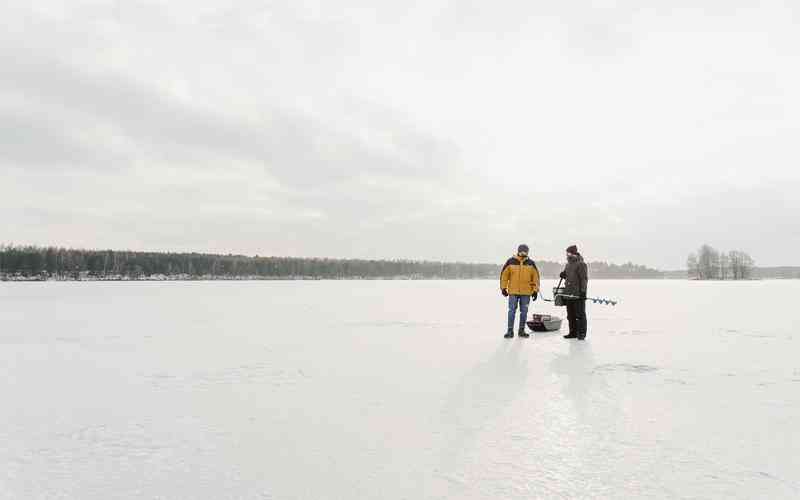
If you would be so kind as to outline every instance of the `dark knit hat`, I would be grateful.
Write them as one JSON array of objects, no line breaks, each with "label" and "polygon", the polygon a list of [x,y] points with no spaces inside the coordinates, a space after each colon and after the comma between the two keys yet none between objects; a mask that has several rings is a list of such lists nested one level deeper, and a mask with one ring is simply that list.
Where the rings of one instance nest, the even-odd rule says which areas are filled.
[{"label": "dark knit hat", "polygon": [[577,255],[578,253],[578,249],[576,245],[572,245],[566,248],[566,250],[567,253],[575,254]]},{"label": "dark knit hat", "polygon": [[518,247],[518,253],[529,253],[529,249],[528,245],[524,244],[520,244]]}]

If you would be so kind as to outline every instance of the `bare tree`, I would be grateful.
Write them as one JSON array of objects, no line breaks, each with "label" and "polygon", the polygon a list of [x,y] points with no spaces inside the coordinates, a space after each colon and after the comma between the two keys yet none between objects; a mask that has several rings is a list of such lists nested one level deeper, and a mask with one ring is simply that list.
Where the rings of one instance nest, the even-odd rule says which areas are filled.
[{"label": "bare tree", "polygon": [[745,252],[735,250],[728,253],[733,279],[741,280],[751,278],[754,265],[754,262],[751,256]]},{"label": "bare tree", "polygon": [[724,252],[719,253],[718,267],[719,279],[723,280],[727,280],[729,278],[730,270],[730,262],[729,255]]},{"label": "bare tree", "polygon": [[742,279],[742,256],[740,252],[734,250],[729,252],[728,256],[730,264],[732,276],[734,280]]},{"label": "bare tree", "polygon": [[716,279],[718,277],[719,265],[719,252],[709,245],[704,243],[699,249],[697,254],[698,264],[698,278],[702,280]]},{"label": "bare tree", "polygon": [[749,254],[740,251],[739,253],[742,255],[742,259],[740,273],[740,279],[749,279],[752,277],[752,273],[754,265],[754,261]]}]

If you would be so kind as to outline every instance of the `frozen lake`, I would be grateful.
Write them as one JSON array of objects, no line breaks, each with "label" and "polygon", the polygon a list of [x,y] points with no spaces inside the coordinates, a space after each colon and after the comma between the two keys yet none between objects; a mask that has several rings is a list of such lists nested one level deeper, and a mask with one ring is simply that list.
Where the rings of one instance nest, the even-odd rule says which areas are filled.
[{"label": "frozen lake", "polygon": [[[373,281],[96,283],[0,283],[0,498],[151,499],[286,499],[771,498],[800,498],[800,322],[792,312],[800,293],[800,281],[717,282],[591,281],[590,293],[621,299],[619,307],[588,304],[589,334],[586,343],[561,339],[561,333],[537,334],[529,339],[505,339],[505,305],[496,281]],[[532,311],[565,312],[538,300]]]}]

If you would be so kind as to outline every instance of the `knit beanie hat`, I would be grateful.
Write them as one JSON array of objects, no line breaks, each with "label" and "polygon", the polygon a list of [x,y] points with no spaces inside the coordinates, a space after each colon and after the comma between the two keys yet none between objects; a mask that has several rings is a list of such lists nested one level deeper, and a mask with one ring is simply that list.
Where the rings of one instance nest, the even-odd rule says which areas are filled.
[{"label": "knit beanie hat", "polygon": [[566,248],[566,252],[569,253],[577,255],[578,253],[578,249],[576,245],[572,245]]}]

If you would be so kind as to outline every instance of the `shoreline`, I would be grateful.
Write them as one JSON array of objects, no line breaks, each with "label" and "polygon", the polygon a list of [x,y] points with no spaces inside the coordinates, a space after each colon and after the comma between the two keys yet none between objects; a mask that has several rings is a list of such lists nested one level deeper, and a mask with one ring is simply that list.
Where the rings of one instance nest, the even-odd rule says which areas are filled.
[{"label": "shoreline", "polygon": [[[366,277],[353,276],[333,277],[303,276],[277,276],[273,277],[257,276],[220,276],[206,275],[190,277],[186,276],[175,276],[153,275],[155,276],[135,277],[128,276],[118,277],[105,277],[51,278],[15,276],[11,277],[0,277],[0,283],[37,283],[60,282],[200,282],[223,281],[495,281],[498,277],[472,277],[456,278],[452,277],[400,276]],[[799,279],[777,277],[755,278],[740,280],[702,280],[674,277],[615,277],[593,277],[593,281],[621,280],[626,281],[686,281],[709,282],[746,282],[775,280],[782,281]],[[541,278],[544,280],[559,280],[558,276]]]}]

